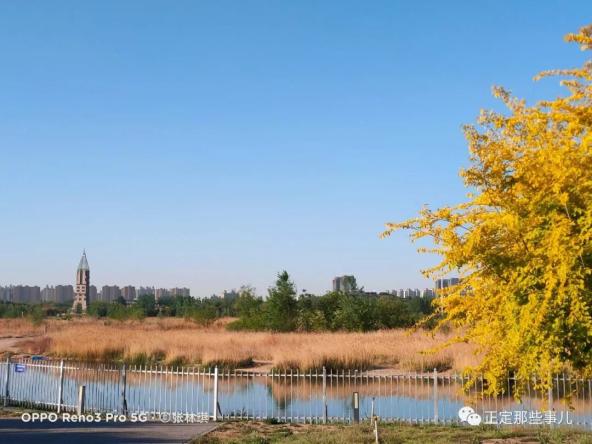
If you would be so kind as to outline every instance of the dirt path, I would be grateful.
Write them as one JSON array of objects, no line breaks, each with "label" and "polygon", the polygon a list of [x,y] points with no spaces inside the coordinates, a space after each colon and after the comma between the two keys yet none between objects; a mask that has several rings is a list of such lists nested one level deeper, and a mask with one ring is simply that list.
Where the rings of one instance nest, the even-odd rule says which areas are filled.
[{"label": "dirt path", "polygon": [[0,337],[0,353],[7,352],[15,353],[19,352],[19,348],[17,346],[18,343],[27,337]]}]

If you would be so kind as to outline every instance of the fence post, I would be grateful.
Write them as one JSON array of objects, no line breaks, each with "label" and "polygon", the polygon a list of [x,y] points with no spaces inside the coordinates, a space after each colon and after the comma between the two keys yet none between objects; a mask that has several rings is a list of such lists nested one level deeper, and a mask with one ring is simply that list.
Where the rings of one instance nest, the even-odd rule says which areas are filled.
[{"label": "fence post", "polygon": [[121,370],[120,379],[120,384],[121,388],[120,397],[121,412],[123,415],[127,415],[127,411],[126,388],[126,367],[125,363],[124,363]]},{"label": "fence post", "polygon": [[371,412],[370,421],[371,425],[373,424],[375,416],[375,397],[373,397],[371,403]]},{"label": "fence post", "polygon": [[77,415],[81,415],[84,413],[85,409],[85,387],[86,386],[83,385],[79,386],[78,398],[77,411]]},{"label": "fence post", "polygon": [[218,366],[215,366],[214,371],[214,390],[213,397],[214,395],[213,410],[213,420],[214,422],[218,420]]},{"label": "fence post", "polygon": [[438,404],[438,373],[436,368],[434,368],[433,373],[433,381],[434,403],[434,423],[438,423],[439,419]]},{"label": "fence post", "polygon": [[327,394],[326,390],[327,386],[327,380],[326,382],[327,374],[326,368],[327,367],[323,366],[323,373],[322,377],[323,377],[322,383],[323,395],[323,423],[326,424],[327,422],[328,417],[327,402]]},{"label": "fence post", "polygon": [[57,412],[58,414],[61,413],[63,401],[63,393],[64,371],[64,362],[63,358],[60,362],[59,373],[59,384],[58,391]]},{"label": "fence post", "polygon": [[353,419],[355,424],[359,424],[359,393],[357,392],[353,392]]},{"label": "fence post", "polygon": [[378,422],[376,419],[374,422],[374,428],[375,444],[379,444],[378,426]]},{"label": "fence post", "polygon": [[4,400],[4,407],[7,407],[9,403],[9,390],[10,370],[10,357],[7,357],[6,362],[6,372],[5,379]]}]

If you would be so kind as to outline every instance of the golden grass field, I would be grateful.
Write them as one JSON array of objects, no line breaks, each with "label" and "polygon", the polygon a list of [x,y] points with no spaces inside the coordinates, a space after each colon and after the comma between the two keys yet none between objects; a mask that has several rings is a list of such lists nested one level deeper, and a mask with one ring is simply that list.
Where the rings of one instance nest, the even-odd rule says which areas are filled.
[{"label": "golden grass field", "polygon": [[140,321],[120,321],[83,318],[70,320],[47,320],[36,326],[26,319],[0,319],[0,353],[7,351],[8,339],[12,345],[11,351],[26,354],[38,354],[83,360],[106,361],[124,361],[138,364],[161,363],[172,365],[188,364],[215,365],[236,368],[273,368],[306,370],[325,366],[331,369],[394,369],[406,372],[420,372],[434,369],[459,371],[477,362],[471,345],[460,343],[434,353],[425,353],[452,338],[452,334],[439,333],[434,336],[423,331],[387,330],[364,333],[282,333],[260,332],[229,332],[224,327],[229,320],[220,320],[209,326],[202,326],[187,320],[176,318],[150,318]]}]

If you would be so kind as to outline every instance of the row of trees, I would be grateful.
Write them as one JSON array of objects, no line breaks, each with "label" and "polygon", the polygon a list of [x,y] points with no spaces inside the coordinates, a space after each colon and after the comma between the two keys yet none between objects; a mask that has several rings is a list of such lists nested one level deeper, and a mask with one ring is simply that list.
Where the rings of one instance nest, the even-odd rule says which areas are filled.
[{"label": "row of trees", "polygon": [[0,301],[0,318],[28,318],[36,322],[40,322],[46,317],[50,316],[65,315],[70,311],[71,304],[60,304],[52,302],[48,302],[40,304],[29,304]]},{"label": "row of trees", "polygon": [[0,318],[11,318],[26,317],[34,319],[39,319],[44,317],[44,308],[39,305],[22,304],[18,303],[0,302]]},{"label": "row of trees", "polygon": [[[233,316],[235,312],[230,303],[220,298],[212,298],[200,300],[189,297],[165,297],[156,302],[154,295],[144,295],[132,302],[128,302],[121,297],[112,302],[94,301],[89,304],[87,312],[91,316],[112,318],[121,320],[128,319],[140,319],[155,316],[169,316],[184,317],[204,322],[223,316]],[[72,308],[71,303],[65,303],[45,302],[41,304],[28,304],[8,302],[0,302],[0,318],[30,318],[36,320],[41,320],[47,317],[59,317],[69,319],[72,315]],[[76,309],[73,314],[79,314]]]},{"label": "row of trees", "polygon": [[283,271],[278,276],[275,286],[270,288],[266,301],[249,291],[242,292],[234,307],[240,318],[229,325],[229,329],[240,330],[298,331],[324,331],[328,330],[367,331],[388,328],[407,327],[414,324],[425,315],[431,313],[431,300],[422,298],[402,299],[392,296],[370,297],[354,290],[348,293],[330,292],[322,296],[307,294],[296,297],[296,289],[287,272]]},{"label": "row of trees", "polygon": [[156,301],[154,295],[142,295],[133,302],[127,303],[122,297],[113,302],[97,301],[90,303],[87,311],[89,315],[100,317],[109,317],[115,319],[141,319],[147,317],[159,316],[164,317],[168,316],[189,318],[199,322],[206,323],[222,316],[232,316],[236,313],[231,303],[221,298],[214,297],[203,299],[198,299],[187,296],[163,297]]},{"label": "row of trees", "polygon": [[257,296],[252,288],[244,287],[236,300],[228,300],[217,297],[198,299],[190,297],[168,297],[159,299],[157,303],[153,295],[144,295],[128,305],[122,298],[110,303],[97,301],[89,304],[88,315],[118,319],[139,319],[152,316],[172,316],[189,318],[202,323],[207,323],[224,316],[239,317],[227,327],[232,330],[276,331],[280,332],[295,331],[367,331],[388,328],[409,327],[432,311],[430,299],[415,298],[404,300],[393,296],[369,297],[355,290],[349,293],[329,292],[322,296],[304,294],[297,297],[296,289],[287,272],[279,273],[275,286],[269,289],[267,299]]}]

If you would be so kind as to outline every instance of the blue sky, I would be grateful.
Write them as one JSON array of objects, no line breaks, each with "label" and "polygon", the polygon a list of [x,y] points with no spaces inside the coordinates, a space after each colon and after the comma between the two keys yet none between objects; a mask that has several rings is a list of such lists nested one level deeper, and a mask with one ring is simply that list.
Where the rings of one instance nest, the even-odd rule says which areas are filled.
[{"label": "blue sky", "polygon": [[435,206],[457,202],[465,197],[457,171],[468,159],[460,125],[472,122],[481,108],[498,107],[490,95],[491,85],[503,85],[530,101],[562,94],[555,78],[536,83],[531,79],[539,70],[580,65],[584,56],[575,46],[563,43],[562,36],[590,21],[592,8],[587,1],[462,1],[448,2],[356,1],[102,1],[0,2],[0,241],[0,283],[57,284],[71,282],[83,247],[87,249],[93,284],[188,286],[198,297],[251,283],[263,294],[279,270],[288,269],[300,290],[325,292],[335,275],[354,273],[362,286],[374,290],[431,285],[418,272],[436,260],[419,254],[404,233],[383,241],[378,238],[385,222],[412,217],[425,202]]}]

